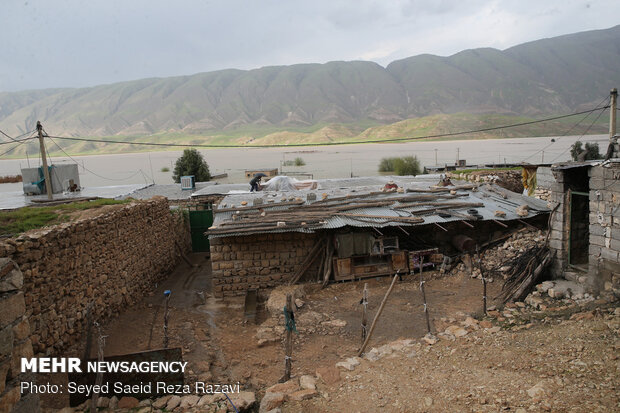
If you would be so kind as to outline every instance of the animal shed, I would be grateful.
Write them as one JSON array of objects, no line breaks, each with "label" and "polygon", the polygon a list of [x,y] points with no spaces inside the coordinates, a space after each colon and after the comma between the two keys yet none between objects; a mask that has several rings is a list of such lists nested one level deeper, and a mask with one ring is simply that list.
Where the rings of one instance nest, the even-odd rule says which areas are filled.
[{"label": "animal shed", "polygon": [[[314,191],[238,193],[225,196],[214,209],[214,224],[206,233],[210,239],[213,276],[213,291],[218,296],[244,295],[247,290],[267,288],[286,283],[305,281],[327,282],[358,279],[417,270],[421,262],[424,268],[443,265],[462,251],[500,239],[511,229],[537,222],[542,226],[546,225],[547,206],[545,202],[508,191],[492,184],[477,185],[435,186],[439,176],[427,176],[423,179],[406,179],[398,181],[399,191],[382,191],[383,186],[372,181],[370,185],[360,179],[318,181],[319,189]],[[463,235],[474,240],[464,244],[456,235]]]}]

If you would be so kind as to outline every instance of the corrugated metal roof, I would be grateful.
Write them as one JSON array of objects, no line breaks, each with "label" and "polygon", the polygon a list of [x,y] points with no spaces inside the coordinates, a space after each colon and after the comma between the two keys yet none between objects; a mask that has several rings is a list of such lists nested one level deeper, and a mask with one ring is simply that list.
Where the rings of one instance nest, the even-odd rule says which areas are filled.
[{"label": "corrugated metal roof", "polygon": [[[263,233],[302,232],[308,233],[320,230],[341,228],[346,226],[357,227],[374,227],[379,228],[391,226],[411,227],[412,226],[465,220],[458,216],[442,217],[439,212],[416,214],[409,213],[432,208],[428,205],[401,207],[399,202],[395,201],[392,206],[364,207],[347,210],[346,214],[366,215],[369,217],[359,217],[336,215],[327,218],[324,223],[311,228],[294,226],[267,230],[256,229],[256,231],[221,234],[211,234],[210,238],[241,236]],[[479,207],[462,206],[450,209],[462,215],[468,215],[467,209],[476,209],[477,213],[482,216],[482,220],[490,220],[507,221],[524,218],[516,214],[516,207],[525,204],[530,208],[530,217],[542,213],[549,212],[545,201],[511,192],[492,184],[485,184],[478,187],[476,191],[459,189],[458,193],[464,196],[444,201],[457,203],[484,204]],[[281,202],[284,194],[289,201],[291,193],[264,194],[236,194],[227,196],[220,204],[235,205],[240,205],[242,200],[249,201],[247,195],[252,195],[252,197],[274,198]],[[367,194],[378,189],[374,187],[356,187],[345,190],[340,188],[324,191],[330,197],[339,196]],[[375,193],[362,199],[377,201],[387,198],[403,198],[419,195],[446,195],[446,193],[396,193],[392,192],[383,194]],[[232,221],[233,211],[226,211],[218,212],[215,208],[214,226],[219,226],[223,223]],[[419,223],[413,222],[390,221],[375,216],[386,216],[401,217],[412,216],[421,218],[425,221]],[[263,205],[268,211],[283,210],[289,210],[292,206],[267,203]],[[306,196],[308,191],[296,191],[295,197],[302,195],[306,205],[311,204],[318,201],[307,201]],[[494,216],[497,210],[505,212],[505,217]],[[309,191],[318,193],[316,198],[321,200],[320,191]],[[408,185],[412,188],[420,189],[420,185]],[[422,186],[428,190],[428,183],[424,182]],[[408,204],[412,201],[404,201]]]}]

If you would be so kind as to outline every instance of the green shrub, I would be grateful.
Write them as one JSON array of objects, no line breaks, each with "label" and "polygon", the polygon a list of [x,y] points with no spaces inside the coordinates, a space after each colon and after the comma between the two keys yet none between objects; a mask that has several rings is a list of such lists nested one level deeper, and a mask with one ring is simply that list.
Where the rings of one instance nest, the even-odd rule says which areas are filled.
[{"label": "green shrub", "polygon": [[295,166],[303,166],[305,165],[305,161],[300,157],[296,157],[294,161]]},{"label": "green shrub", "polygon": [[378,172],[394,172],[394,160],[398,158],[393,157],[391,158],[382,158],[380,162],[378,170],[380,171]]},{"label": "green shrub", "polygon": [[171,170],[167,167],[162,167],[161,170],[161,172],[168,172]]},{"label": "green shrub", "polygon": [[379,172],[390,172],[396,175],[402,176],[405,175],[417,175],[421,173],[421,169],[419,161],[416,156],[409,156],[405,157],[400,157],[382,158],[379,165]]}]

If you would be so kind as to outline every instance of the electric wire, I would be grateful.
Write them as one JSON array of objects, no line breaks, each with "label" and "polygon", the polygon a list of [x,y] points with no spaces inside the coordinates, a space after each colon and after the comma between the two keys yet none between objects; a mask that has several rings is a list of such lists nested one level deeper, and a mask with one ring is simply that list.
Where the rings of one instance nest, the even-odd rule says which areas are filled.
[{"label": "electric wire", "polygon": [[[5,142],[8,143],[17,143],[17,145],[4,152],[0,154],[0,158],[1,157],[8,154],[30,140],[34,139],[36,138],[32,136],[36,131],[37,130],[29,132],[32,134],[28,138],[19,140],[9,137],[9,138],[15,140],[12,142]],[[5,135],[6,136],[8,136],[3,132],[1,133]],[[23,136],[25,135],[20,135]]]},{"label": "electric wire", "polygon": [[593,112],[597,110],[609,108],[609,105],[602,108],[597,108],[548,118],[518,123],[500,126],[448,133],[431,135],[412,137],[358,141],[342,142],[305,143],[289,144],[246,145],[224,144],[184,144],[145,142],[138,142],[98,139],[92,139],[75,137],[49,136],[51,138],[67,140],[106,143],[133,145],[139,145],[165,147],[192,147],[215,148],[262,148],[285,147],[304,147],[327,146],[375,143],[399,142],[425,139],[430,139],[463,135],[511,128],[561,119]]},{"label": "electric wire", "polygon": [[[598,107],[606,101],[608,101],[611,99],[608,97],[604,97],[596,106],[596,108],[586,114],[586,116],[584,117],[575,124],[562,135],[558,138],[567,136],[571,132],[593,113],[597,110]],[[544,151],[557,141],[551,141],[549,144],[525,158],[522,159],[522,163],[523,162],[540,153]]]},{"label": "electric wire", "polygon": [[[585,136],[591,128],[598,120],[604,111],[604,107],[602,109],[594,120],[588,127],[582,135],[576,140],[578,141],[583,138],[584,134]],[[567,147],[562,153],[554,158],[551,162],[552,163],[560,157],[564,155],[571,147]]]},{"label": "electric wire", "polygon": [[31,134],[36,131],[36,129],[24,133],[14,138],[10,136],[6,133],[4,131],[0,130],[0,134],[1,134],[13,141],[13,143],[18,142],[20,138],[29,134]]},{"label": "electric wire", "polygon": [[[0,158],[1,157],[8,154],[19,147],[23,144],[27,142],[29,140],[21,140],[23,141],[18,141],[17,145],[4,152],[0,154]],[[12,143],[16,143],[14,142],[9,142]],[[29,139],[33,139],[35,138],[31,138]]]},{"label": "electric wire", "polygon": [[[111,178],[100,175],[91,170],[87,168],[82,164],[83,169],[98,177],[102,179],[113,181],[125,181],[131,179],[139,173],[143,173],[141,169],[135,172],[130,176],[125,178]],[[46,133],[46,137],[50,139],[65,155],[77,164],[80,163],[70,155],[57,143]]]}]

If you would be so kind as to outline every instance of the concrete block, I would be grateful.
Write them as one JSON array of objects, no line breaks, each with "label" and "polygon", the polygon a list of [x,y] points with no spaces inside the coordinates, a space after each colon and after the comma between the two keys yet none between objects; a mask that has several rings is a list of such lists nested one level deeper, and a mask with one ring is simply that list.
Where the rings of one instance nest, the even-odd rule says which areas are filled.
[{"label": "concrete block", "polygon": [[549,248],[552,249],[559,250],[563,249],[564,245],[564,242],[560,240],[554,239],[550,239],[549,242]]},{"label": "concrete block", "polygon": [[620,169],[618,168],[605,168],[601,167],[599,168],[603,170],[603,177],[608,180],[619,180],[620,178]]},{"label": "concrete block", "polygon": [[608,260],[614,262],[620,262],[619,258],[619,254],[618,251],[614,251],[608,248],[602,248],[601,251],[601,258],[605,260]]},{"label": "concrete block", "polygon": [[600,257],[602,247],[590,244],[588,252],[591,257],[596,257],[596,258]]},{"label": "concrete block", "polygon": [[590,234],[589,241],[590,239],[590,244],[593,245],[604,247],[605,245],[605,238],[602,236],[598,236]]},{"label": "concrete block", "polygon": [[606,188],[605,181],[606,180],[593,178],[591,179],[590,180],[589,187],[591,191],[591,192],[599,190]]},{"label": "concrete block", "polygon": [[595,224],[591,224],[590,226],[589,224],[589,231],[591,237],[593,235],[598,236],[604,236],[605,232],[605,228],[599,225]]}]

